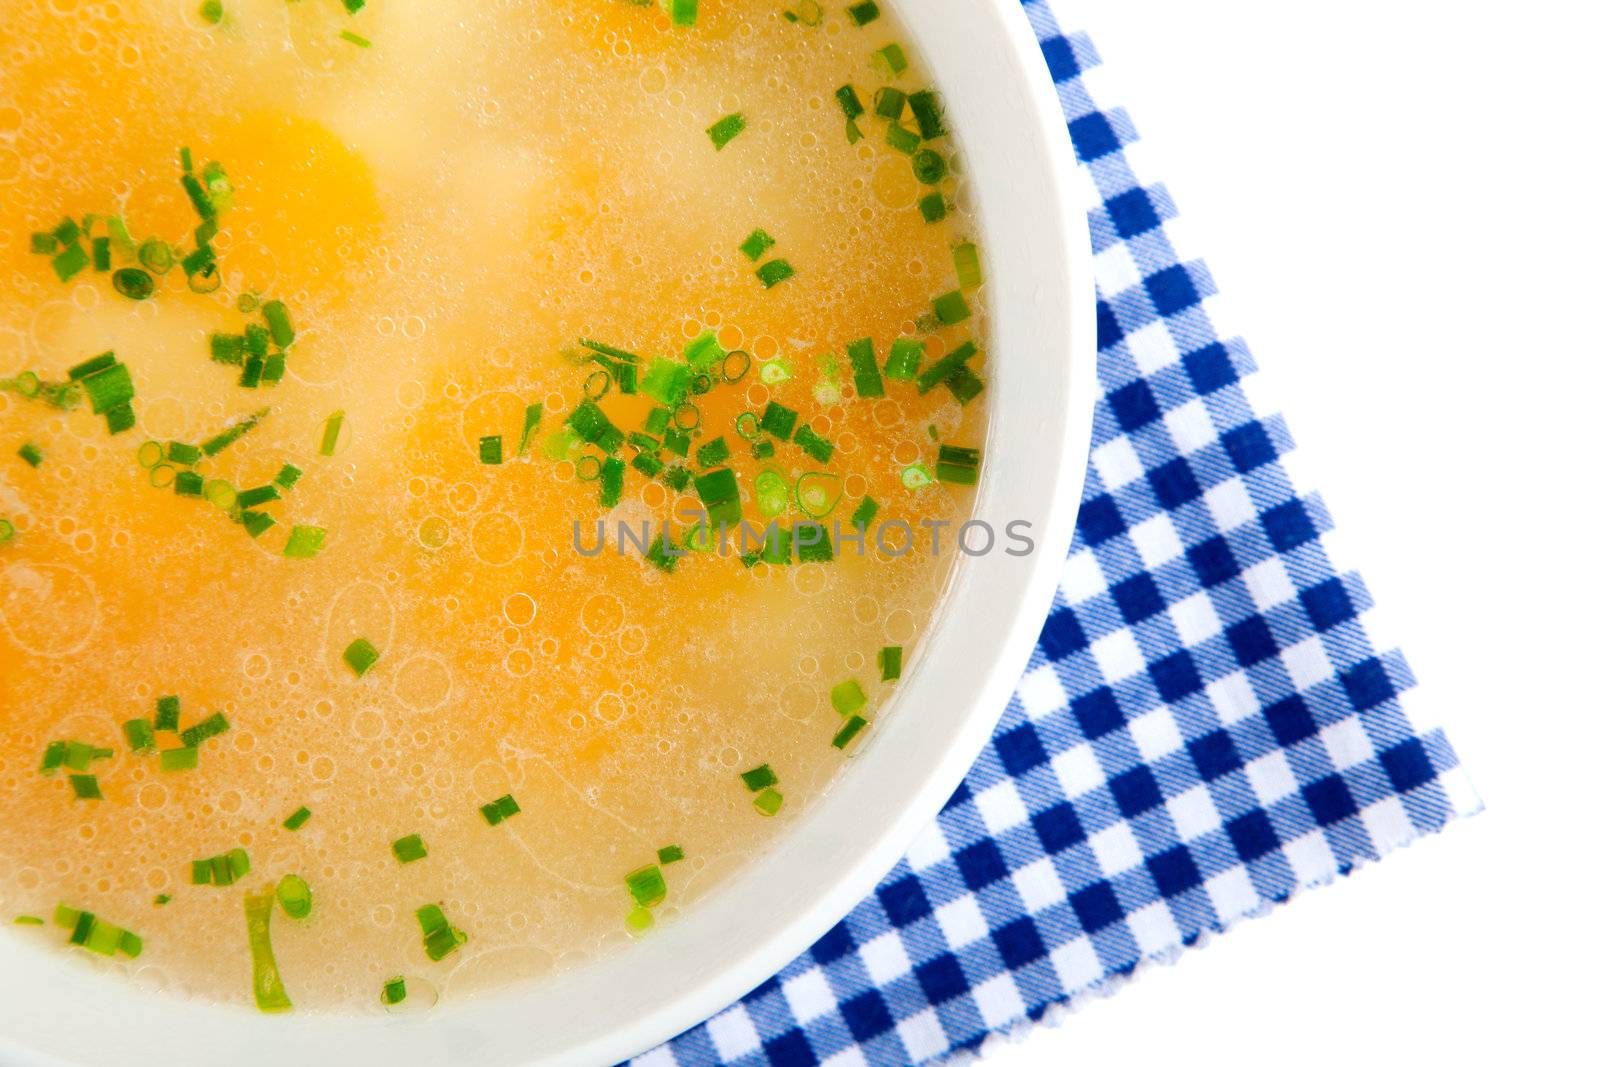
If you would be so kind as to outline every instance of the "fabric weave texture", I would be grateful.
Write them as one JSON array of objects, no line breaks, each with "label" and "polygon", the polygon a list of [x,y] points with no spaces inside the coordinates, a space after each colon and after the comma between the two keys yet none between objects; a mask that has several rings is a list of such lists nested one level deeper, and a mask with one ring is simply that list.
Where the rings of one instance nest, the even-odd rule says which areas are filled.
[{"label": "fabric weave texture", "polygon": [[1045,0],[1021,0],[1057,87],[1069,137],[1099,199],[1089,215],[1098,295],[1099,383],[1091,459],[1076,531],[1048,621],[998,728],[956,794],[874,893],[800,957],[732,1007],[634,1061],[639,1067],[914,1065],[977,1050],[990,1035],[1036,1021],[1088,994],[1110,991],[1144,962],[1175,960],[1190,945],[1475,811],[1479,805],[1444,734],[1413,723],[1402,698],[1415,682],[1400,652],[1375,645],[1364,617],[1373,603],[1359,575],[1335,566],[1324,539],[1332,524],[1321,499],[1293,483],[1282,461],[1293,445],[1282,416],[1257,410],[1246,385],[1256,366],[1242,341],[1220,329],[1207,305],[1216,290],[1206,268],[1173,246],[1171,196],[1133,171],[1126,150],[1137,138],[1128,116],[1092,95],[1097,54],[1084,34],[1062,34]]}]

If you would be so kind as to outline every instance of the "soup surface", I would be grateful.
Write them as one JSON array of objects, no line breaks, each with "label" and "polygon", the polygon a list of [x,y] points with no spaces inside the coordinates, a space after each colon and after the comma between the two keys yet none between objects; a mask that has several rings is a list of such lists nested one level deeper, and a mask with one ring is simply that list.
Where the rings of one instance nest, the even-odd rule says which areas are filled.
[{"label": "soup surface", "polygon": [[628,943],[756,856],[864,747],[929,621],[955,553],[952,526],[968,515],[983,431],[982,279],[953,143],[926,75],[887,6],[779,0],[374,0],[221,0],[0,0],[0,757],[0,915],[22,935],[177,992],[260,1006],[376,1010],[406,982],[406,1007],[558,969]]}]

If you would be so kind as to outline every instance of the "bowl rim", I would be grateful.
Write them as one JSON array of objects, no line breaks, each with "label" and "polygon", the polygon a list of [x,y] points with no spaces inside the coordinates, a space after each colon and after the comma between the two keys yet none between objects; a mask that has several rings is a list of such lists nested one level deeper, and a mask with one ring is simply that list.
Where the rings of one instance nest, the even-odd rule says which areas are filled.
[{"label": "bowl rim", "polygon": [[[767,851],[632,950],[561,975],[550,986],[522,982],[427,1015],[375,1018],[313,1014],[276,1017],[147,993],[7,937],[0,937],[0,1001],[23,1010],[0,1033],[0,1061],[23,1067],[110,1062],[88,1048],[117,1048],[128,1067],[170,1062],[170,1045],[145,1058],[138,1041],[86,1046],[89,1033],[43,1044],[36,1035],[76,1020],[35,986],[59,985],[85,996],[104,987],[116,989],[95,1025],[115,1031],[150,1034],[145,1013],[199,1023],[207,1047],[228,1053],[239,1067],[257,1067],[299,1054],[317,1061],[408,1067],[450,1059],[484,1065],[614,1063],[643,1052],[713,1016],[782,969],[873,891],[955,790],[991,735],[1030,658],[1066,557],[1084,479],[1097,386],[1093,267],[1087,227],[1088,183],[1072,154],[1057,91],[1022,7],[1013,0],[917,0],[917,16],[901,23],[941,87],[1007,70],[1000,89],[1012,105],[1004,120],[1020,129],[1019,150],[1030,158],[968,160],[991,293],[991,348],[1008,353],[991,365],[991,416],[974,515],[995,516],[1001,504],[1038,519],[1035,550],[1021,559],[959,563],[913,669],[874,730],[879,735]],[[540,1010],[534,999],[555,993],[562,1006],[605,1000],[583,1031],[551,1043],[533,1030],[560,1017],[561,1006]],[[1015,213],[1022,198],[1032,222],[1003,263],[990,244],[997,212]],[[1058,326],[1042,334],[1053,342],[1025,359],[1012,338],[1028,311]],[[975,123],[993,119],[947,93],[947,110],[964,147]],[[975,641],[987,651],[976,668],[950,661],[950,655]],[[887,791],[904,801],[890,811],[852,819]],[[950,23],[972,30],[960,47],[929,29]],[[651,980],[629,988],[619,957],[638,963]],[[945,728],[920,737],[917,717],[930,706]],[[1026,503],[991,463],[1011,459],[1006,475],[1028,481]],[[1000,610],[959,609],[983,595],[1006,602]],[[1036,420],[1019,431],[998,426],[1001,402],[1007,419]],[[787,887],[763,866],[805,873]],[[890,744],[916,757],[890,760]],[[1033,444],[1031,456],[1016,449],[1021,436]]]}]

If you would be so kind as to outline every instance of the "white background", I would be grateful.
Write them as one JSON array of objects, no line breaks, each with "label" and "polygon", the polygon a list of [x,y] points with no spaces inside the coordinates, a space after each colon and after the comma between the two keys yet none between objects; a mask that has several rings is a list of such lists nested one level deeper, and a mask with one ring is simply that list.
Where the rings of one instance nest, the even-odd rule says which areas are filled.
[{"label": "white background", "polygon": [[1336,4],[1226,0],[1057,0],[1062,26],[1088,30],[1106,62],[1105,90],[1128,109],[1145,142],[1143,179],[1165,181],[1178,204],[1187,254],[1206,259],[1222,293],[1222,327],[1244,335],[1299,444],[1302,467],[1338,522],[1341,566],[1361,569],[1377,601],[1384,635],[1402,645],[1421,681],[1416,708],[1444,722],[1488,809],[1481,815],[1233,931],[1020,1043],[991,1051],[989,1067],[1082,1064],[1600,1063],[1596,1018],[1600,851],[1600,629],[1594,618],[1600,585],[1600,473],[1600,166],[1600,16],[1590,0],[1505,3],[1349,0]]}]

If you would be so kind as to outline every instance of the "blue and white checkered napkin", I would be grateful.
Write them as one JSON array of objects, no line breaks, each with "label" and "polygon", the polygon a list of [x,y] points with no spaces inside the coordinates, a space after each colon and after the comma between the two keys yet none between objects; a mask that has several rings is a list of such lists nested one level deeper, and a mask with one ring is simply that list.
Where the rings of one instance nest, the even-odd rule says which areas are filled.
[{"label": "blue and white checkered napkin", "polygon": [[996,733],[954,797],[875,892],[798,959],[731,1008],[635,1061],[639,1066],[916,1064],[979,1047],[989,1035],[1045,1018],[1054,1007],[1115,986],[1147,960],[1170,960],[1201,939],[1477,809],[1478,804],[1443,733],[1414,725],[1399,698],[1414,682],[1401,654],[1374,646],[1361,617],[1371,601],[1359,576],[1335,569],[1321,540],[1332,524],[1320,500],[1291,484],[1280,459],[1292,446],[1282,417],[1257,412],[1243,382],[1255,367],[1241,340],[1221,338],[1204,302],[1215,290],[1203,264],[1180,258],[1164,228],[1174,211],[1164,187],[1141,183],[1122,151],[1136,137],[1125,114],[1099,105],[1084,78],[1099,59],[1083,35],[1062,35],[1044,0],[1022,0],[1052,72],[1077,154],[1099,191],[1090,219],[1099,294],[1099,382],[1092,454],[1077,531],[1048,623]]}]

